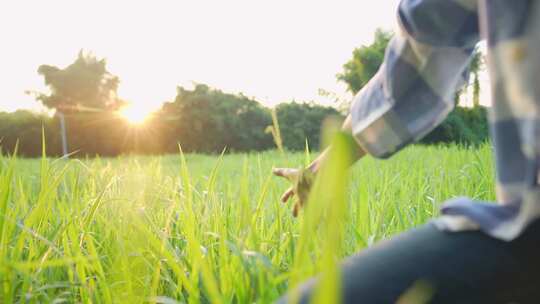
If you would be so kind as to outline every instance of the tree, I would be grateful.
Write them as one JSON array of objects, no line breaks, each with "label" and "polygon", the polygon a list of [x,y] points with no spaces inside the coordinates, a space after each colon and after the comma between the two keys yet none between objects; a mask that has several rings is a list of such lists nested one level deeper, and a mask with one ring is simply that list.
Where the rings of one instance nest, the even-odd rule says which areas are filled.
[{"label": "tree", "polygon": [[376,73],[383,62],[386,48],[393,34],[389,32],[379,29],[377,29],[375,33],[374,42],[370,45],[357,48],[353,51],[353,58],[343,65],[343,72],[337,75],[337,79],[346,83],[348,90],[354,94],[361,90]]},{"label": "tree", "polygon": [[[471,60],[467,70],[464,74],[465,84],[456,91],[454,95],[454,102],[455,106],[459,106],[459,104],[462,99],[462,95],[467,93],[469,88],[472,87],[473,91],[473,107],[477,109],[480,105],[480,94],[481,88],[479,78],[479,73],[483,70],[484,66],[484,56],[479,47],[476,47],[473,52]],[[471,75],[473,79],[471,84]]]},{"label": "tree", "polygon": [[169,144],[167,149],[170,153],[178,150],[177,143],[180,143],[184,151],[211,152],[220,152],[225,148],[238,151],[261,150],[272,147],[272,139],[270,135],[265,133],[265,129],[271,122],[269,111],[256,101],[241,94],[237,95],[210,88],[206,85],[199,84],[192,90],[188,90],[182,87],[177,87],[177,95],[174,102],[166,103],[161,111],[157,116],[162,118],[161,128],[165,130]]},{"label": "tree", "polygon": [[473,90],[473,107],[477,109],[480,105],[480,93],[481,87],[480,89],[479,73],[483,70],[484,64],[484,59],[482,53],[477,47],[474,52],[473,57],[470,64],[470,72],[473,76],[473,84],[472,82]]},{"label": "tree", "polygon": [[278,118],[283,144],[287,149],[294,150],[304,150],[307,141],[310,149],[315,150],[319,149],[321,144],[320,140],[321,132],[321,127],[325,119],[331,116],[339,117],[340,113],[335,109],[331,107],[325,107],[318,105],[306,103],[300,103],[292,102],[279,104],[276,108],[277,118]]},{"label": "tree", "polygon": [[[50,109],[55,109],[56,113],[54,121],[58,128],[67,123],[67,133],[70,144],[70,151],[77,151],[81,154],[89,154],[116,155],[122,150],[119,143],[123,142],[123,134],[120,133],[122,122],[114,112],[125,103],[117,95],[117,90],[119,83],[119,78],[113,75],[106,69],[106,59],[99,59],[91,53],[86,53],[81,50],[73,63],[63,69],[49,65],[41,65],[38,69],[39,75],[43,76],[44,80],[50,91],[49,93],[35,93],[37,100]],[[66,134],[62,132],[63,140]]]},{"label": "tree", "polygon": [[40,93],[37,94],[37,99],[43,103],[46,107],[67,112],[73,112],[80,108],[91,110],[105,110],[116,109],[123,103],[117,96],[117,90],[119,82],[119,78],[113,75],[106,70],[106,59],[99,59],[90,53],[84,53],[81,49],[75,62],[63,69],[49,65],[40,65],[37,72],[44,77],[45,83],[50,88],[50,94]]},{"label": "tree", "polygon": [[481,144],[489,140],[489,128],[487,118],[487,108],[480,106],[474,108],[462,107],[458,107],[452,112],[451,112],[446,120],[429,134],[421,140],[422,143],[427,144],[452,143],[457,143],[467,145],[476,145]]},{"label": "tree", "polygon": [[15,147],[18,146],[17,151],[18,155],[29,157],[36,157],[42,155],[42,147],[41,145],[43,132],[47,141],[46,149],[49,155],[59,153],[58,137],[50,127],[52,119],[44,114],[40,114],[24,110],[19,110],[11,113],[0,112],[0,153],[11,153],[15,151]]}]

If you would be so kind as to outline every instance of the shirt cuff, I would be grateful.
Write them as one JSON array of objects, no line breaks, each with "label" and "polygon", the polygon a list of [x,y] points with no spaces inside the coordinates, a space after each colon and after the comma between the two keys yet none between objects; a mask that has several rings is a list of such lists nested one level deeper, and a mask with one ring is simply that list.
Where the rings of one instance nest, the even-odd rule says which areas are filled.
[{"label": "shirt cuff", "polygon": [[355,96],[351,107],[352,129],[353,135],[357,142],[366,152],[375,157],[380,158],[387,158],[404,146],[413,141],[413,137],[399,117],[393,110],[393,106],[392,101],[385,97],[382,78],[380,72]]}]

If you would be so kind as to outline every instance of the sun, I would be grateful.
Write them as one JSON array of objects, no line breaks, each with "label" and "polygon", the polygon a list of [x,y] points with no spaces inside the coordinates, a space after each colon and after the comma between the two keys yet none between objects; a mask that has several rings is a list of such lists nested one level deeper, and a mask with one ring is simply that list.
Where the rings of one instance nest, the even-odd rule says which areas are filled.
[{"label": "sun", "polygon": [[136,125],[140,125],[142,124],[148,119],[152,112],[152,110],[143,106],[131,104],[130,104],[120,109],[119,114],[125,119],[132,124]]}]

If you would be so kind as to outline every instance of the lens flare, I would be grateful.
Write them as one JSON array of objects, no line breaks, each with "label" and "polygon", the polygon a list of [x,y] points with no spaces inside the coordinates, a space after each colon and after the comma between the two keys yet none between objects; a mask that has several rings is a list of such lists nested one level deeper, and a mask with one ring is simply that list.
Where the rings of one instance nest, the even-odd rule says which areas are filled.
[{"label": "lens flare", "polygon": [[138,125],[142,124],[148,119],[151,114],[152,110],[144,107],[145,106],[140,106],[132,104],[130,104],[120,110],[120,115],[132,124]]}]

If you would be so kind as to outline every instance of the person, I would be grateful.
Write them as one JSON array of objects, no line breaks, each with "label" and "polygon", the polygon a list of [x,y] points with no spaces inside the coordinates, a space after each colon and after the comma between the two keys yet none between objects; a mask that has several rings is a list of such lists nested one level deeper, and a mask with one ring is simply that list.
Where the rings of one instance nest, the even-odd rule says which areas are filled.
[{"label": "person", "polygon": [[[348,258],[342,263],[341,298],[344,303],[395,303],[419,281],[428,282],[432,289],[430,303],[540,303],[540,189],[538,180],[540,156],[540,18],[540,0],[401,0],[398,9],[399,30],[389,44],[380,70],[354,98],[344,129],[350,131],[358,144],[358,159],[367,154],[380,158],[388,158],[408,144],[417,141],[439,124],[454,107],[453,97],[457,89],[463,84],[474,49],[482,38],[487,41],[488,65],[492,86],[492,105],[490,111],[490,126],[497,170],[496,185],[498,203],[476,202],[466,198],[453,199],[443,205],[440,217]],[[296,291],[301,303],[308,303],[317,287],[318,281],[314,278],[304,284]],[[316,174],[328,155],[326,150],[306,169]],[[285,168],[274,170],[276,175],[293,179],[301,171]],[[284,193],[282,200],[287,201],[296,194],[292,187]],[[298,211],[306,199],[300,199],[294,209]],[[285,295],[278,302],[287,303],[292,297]]]}]

